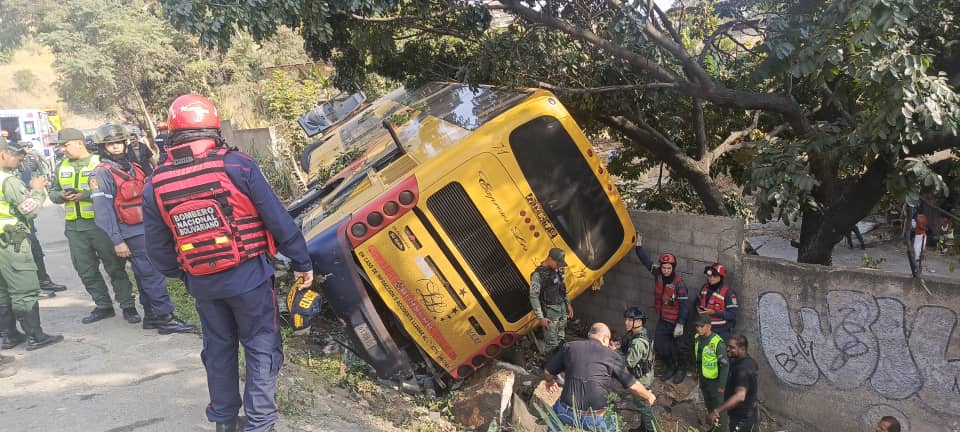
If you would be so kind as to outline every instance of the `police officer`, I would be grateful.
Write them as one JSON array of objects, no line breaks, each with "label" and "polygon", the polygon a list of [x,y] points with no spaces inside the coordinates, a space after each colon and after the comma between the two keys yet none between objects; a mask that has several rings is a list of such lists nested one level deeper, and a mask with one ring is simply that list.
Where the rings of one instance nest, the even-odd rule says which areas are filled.
[{"label": "police officer", "polygon": [[[725,343],[721,336],[714,332],[710,317],[704,314],[696,316],[695,356],[700,376],[699,385],[707,411],[712,412],[720,405],[724,395],[728,377],[729,363]],[[728,429],[728,414],[724,412],[712,420],[712,431],[724,431]]]},{"label": "police officer", "polygon": [[[653,366],[650,360],[651,344],[644,326],[647,319],[645,315],[639,307],[631,307],[624,312],[625,326],[626,332],[620,344],[620,351],[624,358],[625,365],[632,375],[645,387],[649,389],[653,382]],[[656,422],[651,407],[644,401],[630,397],[630,408],[640,413],[641,419],[641,426],[629,430],[631,432],[657,432]]]},{"label": "police officer", "polygon": [[[40,285],[40,293],[41,297],[55,297],[55,293],[66,290],[66,286],[54,283],[46,270],[43,250],[38,238],[35,224],[32,219],[29,223],[31,247],[34,261],[38,269],[37,273]],[[25,144],[21,147],[25,150],[23,159],[20,164],[20,177],[24,184],[28,184],[32,178],[47,176],[51,170],[45,157],[36,150],[32,148],[33,144],[30,142],[21,142]]]},{"label": "police officer", "polygon": [[657,354],[657,359],[665,363],[666,369],[663,379],[672,379],[675,384],[679,384],[685,379],[684,360],[687,356],[688,349],[687,338],[684,338],[684,328],[688,315],[690,304],[687,288],[682,278],[677,272],[677,260],[674,254],[668,253],[661,254],[656,264],[653,263],[642,247],[639,235],[635,252],[645,267],[649,269],[655,279],[654,304],[659,320],[656,327],[655,340],[655,347]]},{"label": "police officer", "polygon": [[735,292],[723,280],[728,276],[723,264],[715,263],[703,269],[708,281],[700,290],[697,300],[699,314],[707,316],[711,319],[713,326],[713,331],[719,334],[725,341],[731,336],[735,329],[739,309]]},{"label": "police officer", "polygon": [[212,102],[202,96],[190,94],[176,98],[169,110],[170,135],[167,142],[167,158],[146,183],[143,194],[144,225],[149,256],[159,270],[169,277],[182,277],[194,298],[203,328],[203,362],[206,369],[210,402],[206,411],[208,420],[216,423],[217,432],[237,431],[240,427],[238,413],[240,405],[238,362],[238,341],[243,344],[246,362],[245,388],[242,402],[246,415],[245,431],[270,431],[279,416],[274,398],[277,377],[283,358],[275,292],[273,288],[273,268],[266,257],[278,250],[291,259],[295,277],[305,289],[313,282],[312,264],[301,232],[269,186],[255,161],[242,153],[228,149],[220,134],[220,119]]},{"label": "police officer", "polygon": [[547,359],[563,342],[567,318],[573,318],[574,312],[567,295],[563,272],[566,266],[565,259],[565,252],[558,248],[552,248],[543,262],[531,275],[531,281],[529,297],[534,314],[544,329],[545,355]]},{"label": "police officer", "polygon": [[72,263],[87,291],[91,296],[96,306],[89,315],[80,321],[85,325],[116,315],[108,288],[99,270],[101,262],[111,280],[116,301],[122,309],[124,319],[132,324],[139,323],[141,319],[135,306],[132,291],[132,284],[126,271],[125,259],[116,255],[113,242],[96,224],[89,180],[100,161],[100,156],[90,154],[85,144],[85,137],[79,130],[67,128],[60,131],[58,144],[66,156],[56,170],[58,182],[53,185],[53,192],[50,198],[55,203],[64,205],[66,213],[65,234],[68,240]]},{"label": "police officer", "polygon": [[731,365],[729,377],[724,395],[725,402],[710,412],[707,417],[708,423],[712,423],[719,417],[720,413],[729,412],[729,432],[753,432],[758,430],[757,394],[758,388],[757,376],[758,372],[758,365],[748,353],[748,341],[744,335],[734,335],[727,343],[728,352],[731,359]]},{"label": "police officer", "polygon": [[[38,301],[39,286],[28,238],[29,229],[24,222],[36,217],[46,196],[46,178],[40,177],[31,180],[28,189],[14,173],[20,161],[20,147],[10,142],[5,142],[0,145],[0,234],[0,308],[0,329],[3,349],[10,349],[26,341],[28,350],[34,350],[64,340],[62,335],[53,336],[45,334],[41,326]],[[26,336],[17,331],[16,321],[18,321]]]},{"label": "police officer", "polygon": [[[587,339],[571,342],[565,345],[553,356],[548,359],[544,372],[545,385],[549,392],[555,392],[559,387],[555,377],[561,373],[565,374],[563,391],[553,407],[557,419],[564,425],[572,426],[577,425],[583,429],[593,431],[619,431],[615,414],[607,412],[606,405],[608,397],[612,392],[611,383],[614,378],[635,396],[646,400],[648,406],[652,406],[656,399],[653,393],[649,390],[628,371],[621,357],[610,345],[611,334],[609,329],[604,323],[595,323],[590,328]],[[564,428],[550,419],[549,431],[560,431]]]},{"label": "police officer", "polygon": [[166,277],[157,271],[147,256],[143,231],[142,192],[146,176],[138,164],[128,161],[126,152],[127,140],[126,130],[116,125],[106,123],[96,130],[94,138],[102,161],[94,171],[94,177],[90,180],[91,196],[95,209],[95,222],[107,235],[113,243],[116,255],[130,260],[140,295],[140,302],[144,311],[143,329],[157,329],[160,334],[181,333],[192,333],[197,329],[174,316],[174,306],[169,298]]}]

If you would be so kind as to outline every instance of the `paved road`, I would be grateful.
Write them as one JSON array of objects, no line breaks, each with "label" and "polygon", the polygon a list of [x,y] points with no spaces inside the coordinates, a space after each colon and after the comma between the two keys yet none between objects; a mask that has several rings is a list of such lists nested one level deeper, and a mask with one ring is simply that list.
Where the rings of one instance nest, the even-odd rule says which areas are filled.
[{"label": "paved road", "polygon": [[55,281],[68,285],[69,289],[55,298],[40,300],[41,316],[46,333],[63,333],[65,341],[51,347],[29,352],[20,347],[3,352],[15,357],[19,373],[0,382],[0,431],[81,431],[88,432],[206,431],[215,429],[206,420],[203,410],[207,402],[205,375],[200,359],[201,341],[197,335],[161,335],[127,323],[119,317],[84,326],[80,321],[94,306],[71,265],[66,240],[63,235],[63,209],[48,203],[38,219],[39,235],[45,251],[48,269]]}]

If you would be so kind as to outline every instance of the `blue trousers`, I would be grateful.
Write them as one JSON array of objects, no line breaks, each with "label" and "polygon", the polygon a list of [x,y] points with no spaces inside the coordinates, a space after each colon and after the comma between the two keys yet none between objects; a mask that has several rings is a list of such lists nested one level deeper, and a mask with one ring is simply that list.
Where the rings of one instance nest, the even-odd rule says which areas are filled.
[{"label": "blue trousers", "polygon": [[[572,426],[579,425],[580,429],[596,432],[619,432],[618,424],[616,415],[610,412],[603,416],[597,415],[591,416],[577,415],[558,400],[553,406],[553,410],[557,417],[563,425]],[[551,419],[547,432],[559,432],[563,430],[562,426],[554,424],[555,422]]]},{"label": "blue trousers", "polygon": [[[237,416],[242,403],[248,422],[244,431],[257,432],[265,430],[276,422],[279,414],[274,398],[278,373],[283,362],[282,342],[278,318],[278,312],[272,277],[254,289],[233,297],[210,300],[196,300],[196,305],[203,328],[203,349],[201,357],[206,370],[210,403],[205,411],[210,422],[225,422]],[[239,390],[238,342],[244,346],[246,365],[246,378],[242,402]],[[190,287],[192,293],[202,288]]]},{"label": "blue trousers", "polygon": [[157,270],[149,259],[147,255],[144,235],[139,235],[124,240],[131,252],[130,262],[131,262],[135,279],[139,292],[139,300],[145,312],[150,311],[156,316],[160,316],[172,313],[174,308],[169,296],[166,277]]}]

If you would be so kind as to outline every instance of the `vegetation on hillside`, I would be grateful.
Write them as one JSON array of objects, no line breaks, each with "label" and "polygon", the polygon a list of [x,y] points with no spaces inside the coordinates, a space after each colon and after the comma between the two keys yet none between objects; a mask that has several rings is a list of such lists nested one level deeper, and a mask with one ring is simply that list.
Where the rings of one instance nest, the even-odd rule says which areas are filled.
[{"label": "vegetation on hillside", "polygon": [[663,11],[652,2],[626,1],[503,0],[499,2],[406,0],[398,2],[239,0],[230,9],[191,0],[160,0],[175,26],[202,36],[202,42],[225,50],[238,30],[266,39],[282,26],[297,27],[315,58],[331,59],[338,72],[334,83],[361,82],[371,71],[410,83],[439,79],[554,89],[592,134],[609,134],[629,144],[614,167],[626,177],[660,161],[695,191],[706,213],[730,214],[715,176],[727,172],[757,199],[759,219],[794,223],[803,217],[798,260],[829,265],[832,246],[888,192],[914,202],[922,188],[942,193],[947,189],[927,158],[938,151],[960,148],[955,132],[960,119],[960,101],[955,90],[960,78],[960,2],[941,0],[919,3],[914,0],[705,0]]}]

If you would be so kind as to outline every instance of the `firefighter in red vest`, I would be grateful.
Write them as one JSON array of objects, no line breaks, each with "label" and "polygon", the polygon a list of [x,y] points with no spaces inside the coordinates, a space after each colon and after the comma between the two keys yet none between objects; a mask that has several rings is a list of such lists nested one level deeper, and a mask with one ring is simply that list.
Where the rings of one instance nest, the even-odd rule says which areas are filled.
[{"label": "firefighter in red vest", "polygon": [[727,276],[726,268],[721,263],[715,263],[703,269],[708,281],[700,290],[697,300],[697,312],[701,315],[706,315],[710,317],[713,331],[720,335],[726,342],[735,330],[739,307],[735,292],[724,281]]},{"label": "firefighter in red vest", "polygon": [[94,169],[94,177],[89,180],[94,208],[95,224],[105,232],[113,243],[116,255],[130,260],[144,313],[142,328],[155,329],[161,334],[182,333],[192,333],[196,330],[195,326],[184,323],[174,315],[174,306],[169,297],[166,278],[153,265],[147,256],[143,225],[142,194],[146,176],[139,164],[129,161],[127,154],[128,135],[123,127],[108,123],[95,130],[94,141],[98,147],[101,163]]},{"label": "firefighter in red vest", "polygon": [[653,263],[642,247],[638,236],[635,252],[645,267],[651,271],[655,280],[654,306],[659,318],[655,331],[654,348],[658,360],[663,362],[667,366],[663,376],[663,380],[672,379],[674,383],[679,384],[684,380],[686,375],[683,360],[688,357],[687,353],[689,344],[684,336],[684,327],[687,319],[690,306],[688,290],[681,276],[677,270],[677,259],[672,253],[661,253],[657,263]]},{"label": "firefighter in red vest", "polygon": [[[312,262],[301,232],[271,189],[255,161],[245,154],[229,149],[220,134],[220,119],[212,102],[202,96],[190,94],[177,98],[170,107],[168,119],[170,131],[165,148],[167,157],[146,183],[143,194],[144,224],[149,256],[159,270],[167,276],[183,278],[190,293],[194,296],[203,329],[203,362],[206,369],[210,402],[206,410],[208,420],[216,423],[216,431],[272,431],[279,415],[274,397],[277,377],[283,361],[276,297],[273,287],[273,267],[267,258],[278,250],[291,260],[294,275],[305,289],[313,282]],[[246,375],[242,404],[246,415],[245,426],[238,416],[241,400],[239,390],[238,341],[245,347]]]}]

